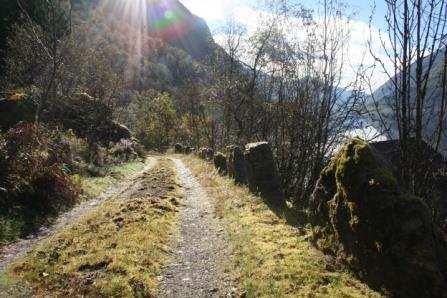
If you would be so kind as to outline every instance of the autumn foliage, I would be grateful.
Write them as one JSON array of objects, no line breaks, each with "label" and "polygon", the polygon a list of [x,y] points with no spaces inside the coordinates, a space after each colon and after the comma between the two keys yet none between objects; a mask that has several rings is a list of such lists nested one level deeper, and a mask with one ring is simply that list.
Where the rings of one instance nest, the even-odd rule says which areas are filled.
[{"label": "autumn foliage", "polygon": [[49,132],[44,128],[33,123],[20,123],[10,130],[0,138],[0,184],[1,191],[0,200],[0,235],[0,239],[4,238],[4,233],[11,233],[11,225],[6,218],[14,218],[14,229],[16,234],[22,234],[32,229],[36,222],[41,223],[62,210],[75,204],[80,193],[80,189],[72,181],[67,172],[65,164],[68,155],[66,151],[67,149],[60,140],[60,135],[54,131]]}]

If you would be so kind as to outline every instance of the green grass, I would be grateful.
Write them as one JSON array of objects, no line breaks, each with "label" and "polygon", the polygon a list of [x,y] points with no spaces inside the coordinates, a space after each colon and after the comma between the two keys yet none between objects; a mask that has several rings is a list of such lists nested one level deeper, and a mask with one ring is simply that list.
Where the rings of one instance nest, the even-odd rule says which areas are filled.
[{"label": "green grass", "polygon": [[46,297],[78,296],[97,297],[153,297],[157,291],[157,277],[161,275],[162,268],[169,258],[169,247],[173,234],[177,233],[178,212],[177,207],[180,197],[174,172],[170,161],[163,160],[144,177],[145,181],[152,181],[147,187],[151,194],[139,192],[124,198],[118,198],[107,202],[70,228],[59,233],[36,248],[24,258],[9,268],[7,277],[22,283],[28,283],[34,295]]},{"label": "green grass", "polygon": [[226,227],[234,253],[227,267],[239,285],[240,291],[245,293],[247,297],[381,297],[378,293],[374,292],[347,272],[336,269],[331,260],[313,247],[307,240],[311,233],[310,229],[296,229],[269,209],[262,199],[249,193],[248,189],[237,186],[228,178],[219,176],[213,166],[193,157],[185,157],[184,161],[192,170],[206,190],[208,194],[216,200],[216,211],[219,216],[225,219]]},{"label": "green grass", "polygon": [[126,163],[110,167],[107,171],[107,175],[103,177],[85,177],[77,175],[73,175],[73,179],[79,183],[80,183],[83,193],[82,199],[85,200],[91,199],[97,197],[106,190],[117,182],[126,177],[132,174],[142,171],[146,164],[147,163],[138,161]]}]

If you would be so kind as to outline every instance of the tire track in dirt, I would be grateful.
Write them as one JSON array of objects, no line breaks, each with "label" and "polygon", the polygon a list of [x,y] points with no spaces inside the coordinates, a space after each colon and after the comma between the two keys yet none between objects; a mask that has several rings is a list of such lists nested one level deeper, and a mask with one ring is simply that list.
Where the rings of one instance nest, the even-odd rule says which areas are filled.
[{"label": "tire track in dirt", "polygon": [[25,255],[40,243],[60,231],[68,227],[85,215],[99,207],[103,202],[121,195],[129,191],[134,187],[136,178],[154,167],[159,159],[152,157],[148,157],[149,161],[143,170],[136,174],[132,175],[121,182],[111,187],[97,198],[92,200],[87,201],[80,204],[69,211],[60,215],[52,226],[48,227],[42,227],[38,232],[18,241],[5,246],[0,249],[0,273],[2,272],[12,263]]},{"label": "tire track in dirt", "polygon": [[224,231],[219,219],[215,215],[213,203],[199,183],[180,159],[172,158],[178,174],[179,181],[184,190],[185,201],[180,209],[180,235],[175,249],[172,263],[167,267],[161,280],[160,297],[222,297],[233,296],[229,279],[223,273],[222,265],[228,257],[228,247]]}]

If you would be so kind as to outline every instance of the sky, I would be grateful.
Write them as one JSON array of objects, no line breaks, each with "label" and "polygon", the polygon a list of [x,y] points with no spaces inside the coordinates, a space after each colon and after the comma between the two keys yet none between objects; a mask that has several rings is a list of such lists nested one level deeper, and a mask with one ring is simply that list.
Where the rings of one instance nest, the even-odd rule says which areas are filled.
[{"label": "sky", "polygon": [[[206,20],[210,27],[218,26],[220,22],[224,21],[227,15],[243,10],[255,9],[259,1],[251,0],[211,0],[207,1],[199,0],[180,0],[190,11]],[[383,21],[383,17],[385,13],[385,1],[345,0],[344,2],[350,6],[358,15],[358,19],[368,23],[373,7],[375,7],[376,23],[382,23],[379,21]],[[301,4],[311,9],[319,1],[311,0],[296,0],[296,2]]]},{"label": "sky", "polygon": [[[348,13],[354,13],[354,19],[351,24],[351,36],[348,56],[349,58],[349,64],[344,72],[345,76],[344,80],[348,81],[353,79],[355,71],[360,64],[366,65],[373,64],[374,60],[367,49],[367,41],[371,37],[373,51],[386,61],[379,36],[385,30],[385,15],[386,9],[384,0],[371,1],[361,0],[344,0],[343,2],[349,5],[351,11]],[[180,0],[191,12],[204,19],[210,28],[217,43],[219,43],[219,39],[220,29],[228,18],[230,16],[246,27],[248,32],[255,29],[259,20],[259,16],[262,10],[259,6],[260,1],[250,0]],[[373,88],[377,88],[388,80],[385,74],[378,68],[373,74],[371,79]],[[296,0],[296,3],[302,4],[305,8],[315,9],[320,0]],[[373,14],[372,30],[370,30],[370,18]]]}]

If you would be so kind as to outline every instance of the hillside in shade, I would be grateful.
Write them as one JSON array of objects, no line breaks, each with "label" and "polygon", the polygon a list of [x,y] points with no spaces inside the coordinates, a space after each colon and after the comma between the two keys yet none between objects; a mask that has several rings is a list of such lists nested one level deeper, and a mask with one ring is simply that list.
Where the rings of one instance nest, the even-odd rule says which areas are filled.
[{"label": "hillside in shade", "polygon": [[[445,60],[445,53],[446,49],[442,48],[433,55],[437,55],[434,59],[427,85],[427,93],[425,107],[423,116],[426,124],[425,137],[429,142],[433,138],[438,122],[436,115],[441,107],[442,103],[442,77]],[[394,97],[393,97],[395,77],[393,77],[377,89],[369,100],[370,107],[372,107],[374,101],[378,103],[380,109],[385,117],[384,118],[389,129],[386,133],[389,137],[394,139],[398,137],[397,126],[392,109]],[[410,86],[410,97],[411,109],[415,110],[416,88],[413,79]],[[423,70],[426,74],[429,66],[429,55],[423,61]],[[374,117],[372,120],[373,125],[378,129],[381,129],[378,117]],[[410,67],[413,78],[416,76],[416,65],[414,62]],[[445,137],[442,146],[442,150],[447,150],[447,140]],[[398,79],[401,74],[397,74]]]}]

